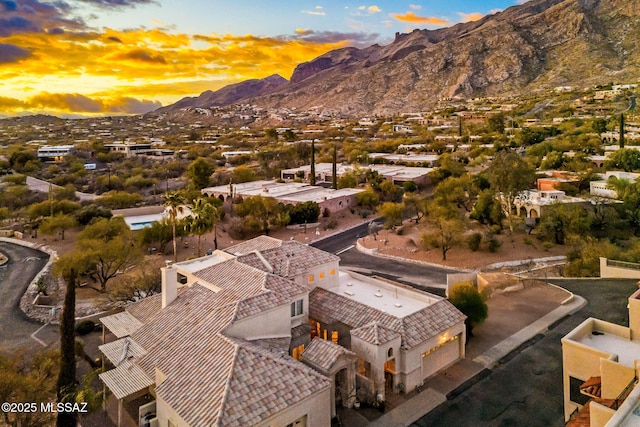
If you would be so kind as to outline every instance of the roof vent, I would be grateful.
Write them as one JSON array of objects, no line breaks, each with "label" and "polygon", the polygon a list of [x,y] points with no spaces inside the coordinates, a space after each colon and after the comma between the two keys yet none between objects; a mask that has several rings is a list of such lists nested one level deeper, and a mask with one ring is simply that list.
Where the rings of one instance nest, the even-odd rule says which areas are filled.
[{"label": "roof vent", "polygon": [[380,291],[379,289],[374,295],[377,297],[379,297],[379,298],[383,296],[383,295]]},{"label": "roof vent", "polygon": [[395,307],[401,308],[399,307],[402,307],[402,304],[398,303],[394,304],[395,306]]},{"label": "roof vent", "polygon": [[352,282],[348,282],[346,285],[346,286],[350,286],[348,287],[353,286],[353,283]]},{"label": "roof vent", "polygon": [[348,291],[344,291],[345,294],[351,296],[355,295],[354,294],[354,292],[350,291],[346,290]]}]

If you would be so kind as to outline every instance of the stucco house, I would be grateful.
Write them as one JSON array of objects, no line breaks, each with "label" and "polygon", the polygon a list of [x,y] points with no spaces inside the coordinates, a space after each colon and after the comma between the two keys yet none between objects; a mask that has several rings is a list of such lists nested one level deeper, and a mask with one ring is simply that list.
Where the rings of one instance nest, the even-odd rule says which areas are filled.
[{"label": "stucco house", "polygon": [[637,385],[640,377],[640,289],[628,298],[629,328],[590,317],[562,338],[564,406],[564,414],[567,427],[627,427],[640,425],[640,389]]},{"label": "stucco house", "polygon": [[145,395],[152,401],[140,407],[139,415],[160,426],[329,426],[337,405],[351,407],[357,398],[384,399],[385,393],[409,392],[431,375],[464,357],[465,317],[445,299],[406,287],[340,270],[337,256],[294,241],[287,241],[261,236],[207,256],[167,266],[162,269],[162,293],[133,304],[124,311],[101,319],[104,329],[114,340],[99,347],[113,368],[101,374],[100,378],[118,400],[121,420],[124,403]]}]

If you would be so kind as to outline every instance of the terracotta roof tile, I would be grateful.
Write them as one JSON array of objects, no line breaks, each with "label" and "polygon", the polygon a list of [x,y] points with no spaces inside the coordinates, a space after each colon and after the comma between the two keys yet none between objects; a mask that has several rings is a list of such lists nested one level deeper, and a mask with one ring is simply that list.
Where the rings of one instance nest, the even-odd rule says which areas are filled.
[{"label": "terracotta roof tile", "polygon": [[341,356],[346,355],[354,357],[357,357],[356,354],[339,345],[329,341],[321,339],[316,337],[305,349],[302,355],[302,360],[327,372]]},{"label": "terracotta roof tile", "polygon": [[438,301],[404,318],[399,318],[366,305],[321,288],[316,288],[309,294],[310,318],[329,324],[339,321],[355,329],[360,328],[372,322],[376,322],[385,327],[400,334],[402,338],[402,348],[409,349],[435,336],[444,330],[464,321],[465,316],[446,299]]},{"label": "terracotta roof tile", "polygon": [[[284,241],[281,246],[265,250],[260,251],[260,255],[266,260],[273,269],[273,273],[283,277],[292,278],[304,273],[317,266],[333,262],[339,261],[339,257],[332,254],[309,246],[295,241]],[[269,271],[257,254],[253,253],[238,257],[238,261],[264,271]]]},{"label": "terracotta roof tile", "polygon": [[239,255],[245,255],[254,251],[262,251],[267,249],[271,249],[282,245],[282,240],[273,238],[268,236],[259,236],[252,239],[226,248],[224,251],[230,254],[238,256]]},{"label": "terracotta roof tile", "polygon": [[351,330],[351,335],[357,337],[366,342],[376,345],[383,345],[401,336],[399,332],[388,328],[377,322],[373,322],[371,323],[359,328]]}]

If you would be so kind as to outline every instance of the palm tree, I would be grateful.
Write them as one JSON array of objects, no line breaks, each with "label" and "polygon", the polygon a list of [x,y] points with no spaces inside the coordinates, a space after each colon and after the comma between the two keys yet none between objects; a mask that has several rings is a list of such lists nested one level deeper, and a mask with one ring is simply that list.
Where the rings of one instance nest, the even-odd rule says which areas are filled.
[{"label": "palm tree", "polygon": [[179,193],[175,192],[168,192],[165,196],[165,207],[169,217],[172,227],[173,240],[173,244],[174,262],[177,262],[177,247],[176,236],[177,218],[179,214],[183,212],[184,208],[183,206],[184,198]]},{"label": "palm tree", "polygon": [[201,236],[204,234],[213,230],[218,219],[218,210],[213,205],[202,198],[198,198],[194,202],[193,206],[191,206],[191,215],[187,219],[187,228],[190,233],[194,233],[198,235],[197,256],[201,257]]}]

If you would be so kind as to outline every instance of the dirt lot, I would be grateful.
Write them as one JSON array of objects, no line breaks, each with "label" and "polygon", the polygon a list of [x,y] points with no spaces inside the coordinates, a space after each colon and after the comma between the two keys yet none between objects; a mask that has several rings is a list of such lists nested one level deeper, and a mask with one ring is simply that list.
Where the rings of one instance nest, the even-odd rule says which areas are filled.
[{"label": "dirt lot", "polygon": [[[426,228],[426,224],[416,224],[405,221],[402,227],[402,235],[398,235],[397,231],[387,230],[381,230],[375,240],[372,235],[360,240],[366,248],[377,248],[379,253],[439,264],[450,267],[474,269],[480,269],[490,264],[507,261],[520,260],[566,255],[570,248],[556,245],[547,250],[542,249],[542,243],[534,236],[519,232],[510,233],[507,229],[502,234],[494,236],[502,243],[497,251],[493,253],[488,251],[484,242],[481,246],[480,250],[473,252],[469,250],[464,242],[448,251],[446,255],[447,259],[443,261],[441,250],[437,248],[431,249],[425,248],[421,241],[421,236]],[[479,228],[465,232],[465,237],[475,231],[483,233],[487,230]]]}]

